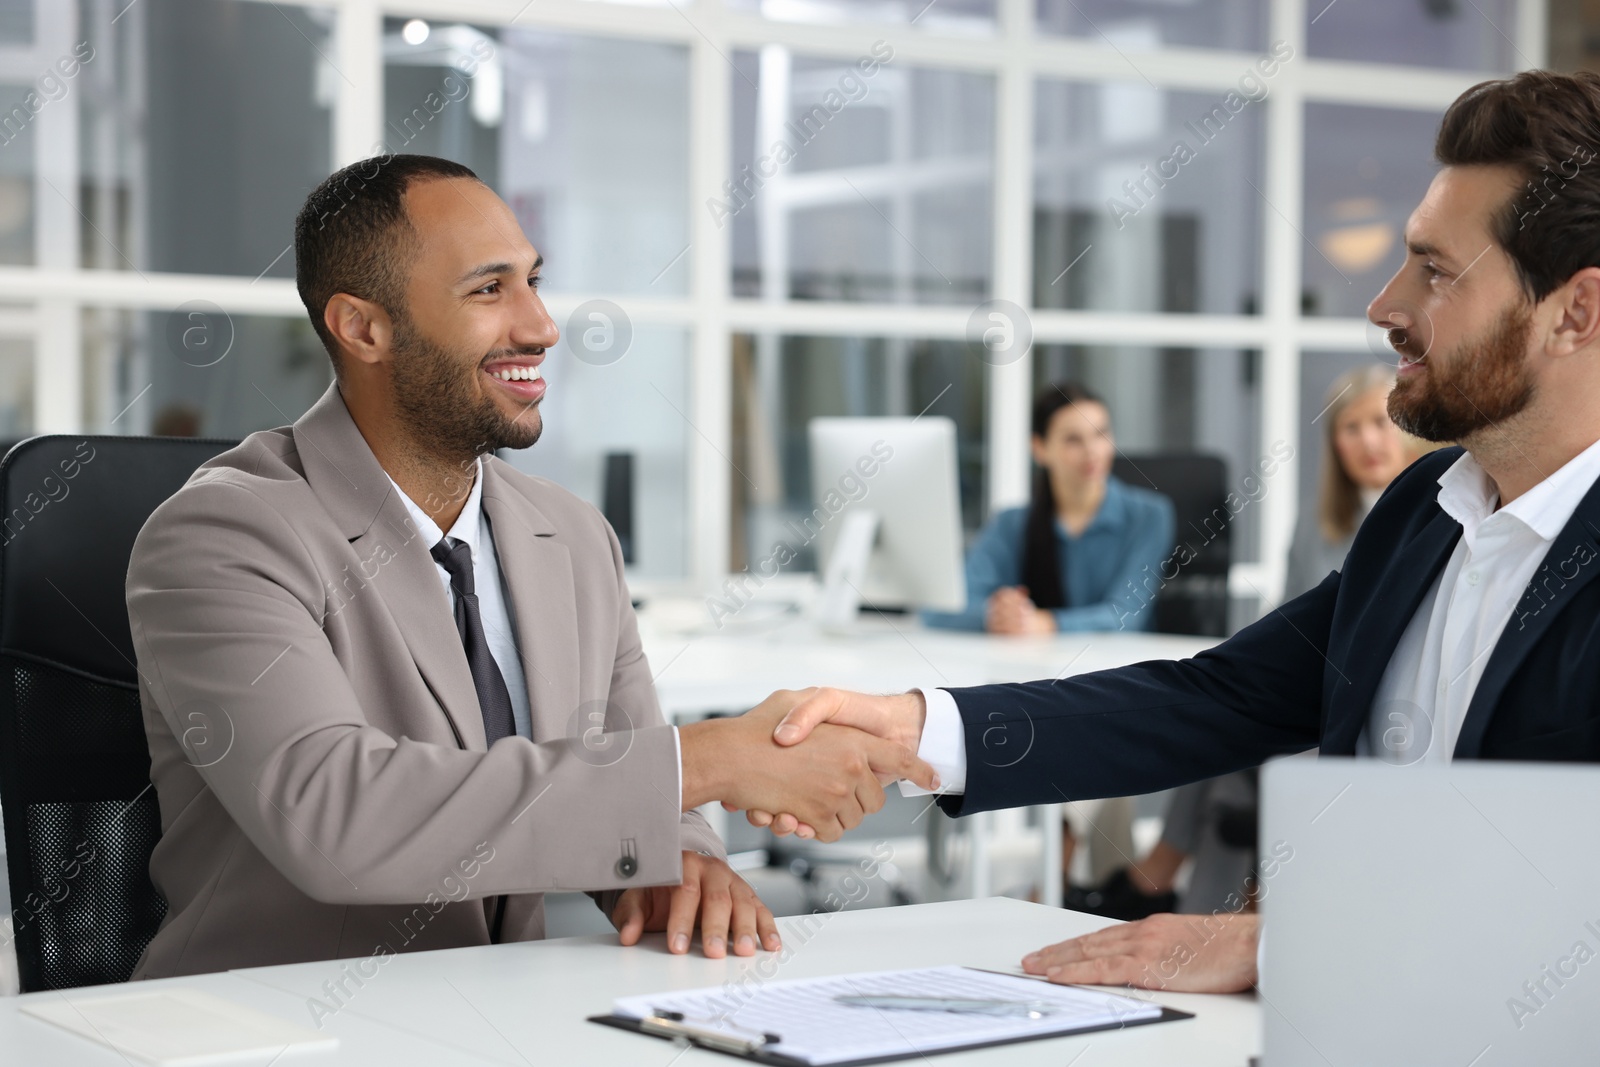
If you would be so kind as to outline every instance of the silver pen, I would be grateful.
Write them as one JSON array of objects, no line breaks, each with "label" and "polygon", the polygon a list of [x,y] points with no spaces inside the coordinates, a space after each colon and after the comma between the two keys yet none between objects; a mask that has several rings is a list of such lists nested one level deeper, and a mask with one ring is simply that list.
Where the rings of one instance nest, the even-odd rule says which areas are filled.
[{"label": "silver pen", "polygon": [[846,995],[834,997],[835,1002],[846,1005],[887,1009],[935,1011],[1014,1017],[1040,1018],[1059,1012],[1059,1006],[1043,1000],[1014,1000],[884,995]]},{"label": "silver pen", "polygon": [[646,1033],[687,1040],[694,1044],[721,1051],[748,1054],[759,1050],[767,1045],[779,1043],[781,1039],[777,1034],[752,1030],[723,1020],[715,1019],[696,1020],[680,1012],[657,1009],[640,1021],[640,1029]]}]

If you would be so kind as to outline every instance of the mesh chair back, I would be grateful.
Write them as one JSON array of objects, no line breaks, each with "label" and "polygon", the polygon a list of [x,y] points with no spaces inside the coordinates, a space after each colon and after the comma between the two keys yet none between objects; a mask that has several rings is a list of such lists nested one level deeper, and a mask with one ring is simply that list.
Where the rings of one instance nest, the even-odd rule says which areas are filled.
[{"label": "mesh chair back", "polygon": [[1233,516],[1226,507],[1227,485],[1226,465],[1220,457],[1204,454],[1119,455],[1113,463],[1113,475],[1133,486],[1156,490],[1171,499],[1175,510],[1176,546],[1186,545],[1193,560],[1180,568],[1176,577],[1165,581],[1157,597],[1153,628],[1158,632],[1222,637],[1228,635],[1228,573],[1231,557]]},{"label": "mesh chair back", "polygon": [[198,466],[234,443],[200,439],[43,436],[22,441],[0,461],[0,790],[21,988],[25,992],[125,981],[165,915],[166,904],[150,882],[147,863],[161,831],[136,683],[137,675],[124,597],[125,579],[134,538],[154,508],[179,488]]}]

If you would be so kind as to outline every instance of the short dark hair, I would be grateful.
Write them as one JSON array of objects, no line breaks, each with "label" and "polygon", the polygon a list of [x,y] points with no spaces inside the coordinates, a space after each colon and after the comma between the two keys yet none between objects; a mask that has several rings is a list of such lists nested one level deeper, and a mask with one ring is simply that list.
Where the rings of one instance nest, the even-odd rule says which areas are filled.
[{"label": "short dark hair", "polygon": [[1600,265],[1600,75],[1588,72],[1561,74],[1532,69],[1503,80],[1484,81],[1463,93],[1447,110],[1436,139],[1435,156],[1442,165],[1509,165],[1519,172],[1524,184],[1492,221],[1492,233],[1513,259],[1523,289],[1535,303],[1586,267]]},{"label": "short dark hair", "polygon": [[405,211],[403,197],[412,184],[422,181],[455,178],[479,179],[471,169],[447,159],[415,154],[392,154],[365,159],[334,172],[310,193],[295,221],[294,239],[297,289],[314,328],[338,371],[340,366],[336,342],[324,323],[324,311],[331,296],[342,292],[374,302],[396,317],[404,315],[403,296],[408,273],[405,267],[414,252],[416,235]]}]

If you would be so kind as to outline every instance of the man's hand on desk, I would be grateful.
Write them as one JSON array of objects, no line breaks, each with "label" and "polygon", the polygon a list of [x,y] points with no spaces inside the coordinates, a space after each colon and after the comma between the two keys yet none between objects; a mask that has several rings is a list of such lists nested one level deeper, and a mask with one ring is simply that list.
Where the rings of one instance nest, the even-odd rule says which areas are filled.
[{"label": "man's hand on desk", "polygon": [[702,950],[708,958],[724,958],[731,944],[735,956],[751,956],[760,948],[775,952],[783,947],[772,912],[759,900],[754,890],[722,860],[696,852],[683,853],[683,880],[679,885],[630,889],[623,893],[610,916],[624,946],[636,945],[645,931],[666,931],[669,953],[687,954],[697,924],[701,932]]},{"label": "man's hand on desk", "polygon": [[[881,696],[830,688],[806,690],[774,730],[774,740],[781,746],[794,746],[809,738],[819,725],[828,724],[853,727],[895,744],[912,754],[918,750],[926,716],[926,703],[920,691]],[[775,835],[784,836],[792,833],[805,838],[816,836],[816,831],[803,814],[792,809],[752,807],[745,814],[751,825],[769,828]],[[926,789],[937,789],[920,778],[902,774]],[[741,806],[725,802],[724,807],[731,811],[741,810]],[[927,767],[917,759],[918,766]],[[886,782],[898,779],[879,779]]]},{"label": "man's hand on desk", "polygon": [[1053,984],[1131,985],[1142,988],[1181,992],[1233,993],[1249,990],[1257,983],[1258,914],[1227,914],[1209,916],[1161,914],[1133,922],[1117,924],[1084,936],[1052,945],[1026,956],[1021,965],[1027,973],[1047,976]]},{"label": "man's hand on desk", "polygon": [[[883,783],[908,779],[928,789],[936,788],[934,770],[915,756],[915,740],[908,746],[898,739],[905,734],[851,728],[843,714],[834,714],[826,703],[815,710],[804,710],[824,690],[779,691],[744,716],[702,721],[681,728],[684,811],[717,799],[731,810],[791,812],[796,827],[803,826],[821,841],[833,841],[884,805]],[[803,733],[775,740],[773,733],[791,710],[803,713]]]}]

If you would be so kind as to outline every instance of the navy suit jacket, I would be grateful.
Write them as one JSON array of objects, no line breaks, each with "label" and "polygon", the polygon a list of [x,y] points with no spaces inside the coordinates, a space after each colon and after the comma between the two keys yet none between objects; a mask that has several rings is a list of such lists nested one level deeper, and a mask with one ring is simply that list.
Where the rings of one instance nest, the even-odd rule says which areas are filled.
[{"label": "navy suit jacket", "polygon": [[[1456,546],[1462,527],[1437,504],[1438,478],[1463,452],[1452,447],[1424,456],[1393,482],[1362,524],[1342,571],[1210,650],[1183,661],[1155,661],[1057,680],[950,690],[963,717],[968,767],[966,794],[940,800],[950,814],[1106,796],[1141,794],[1256,765],[1270,757],[1320,746],[1325,755],[1352,755],[1393,649]],[[1489,657],[1453,752],[1456,759],[1600,761],[1600,524],[1600,488],[1591,487],[1543,559]]]}]

